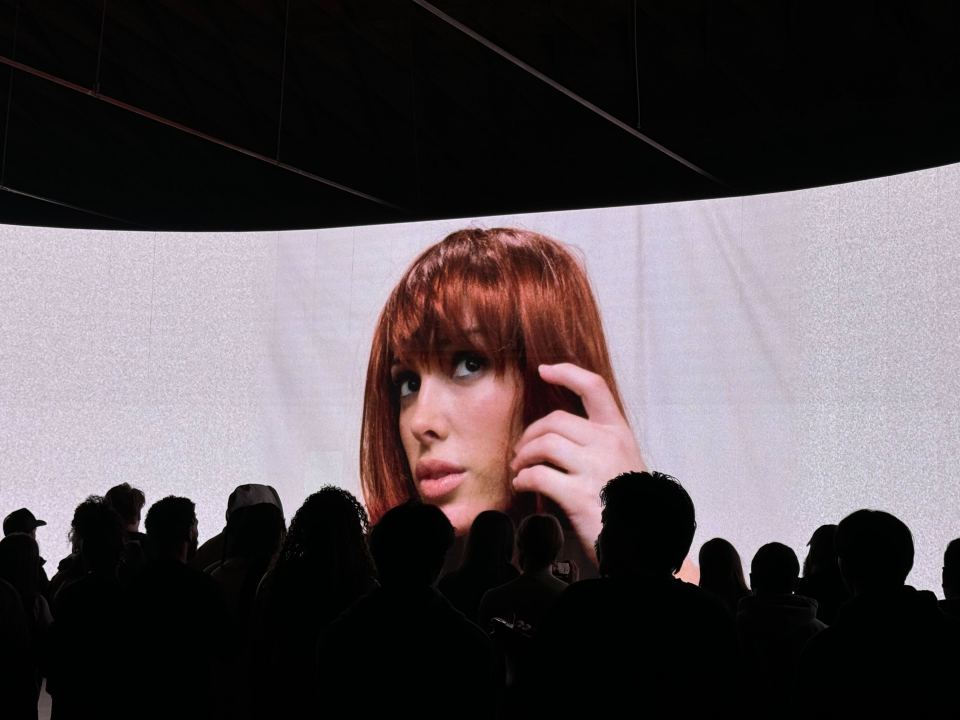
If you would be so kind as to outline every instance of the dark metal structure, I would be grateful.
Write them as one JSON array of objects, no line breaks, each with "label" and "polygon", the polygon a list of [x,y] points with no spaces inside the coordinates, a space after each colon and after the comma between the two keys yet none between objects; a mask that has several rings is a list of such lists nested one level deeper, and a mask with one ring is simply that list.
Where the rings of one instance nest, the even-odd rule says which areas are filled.
[{"label": "dark metal structure", "polygon": [[217,230],[319,227],[653,202],[778,191],[893,174],[960,160],[960,83],[959,8],[951,3],[903,2],[589,0],[580,3],[545,0],[240,0],[120,2],[116,0],[0,0],[0,222],[109,228]]}]

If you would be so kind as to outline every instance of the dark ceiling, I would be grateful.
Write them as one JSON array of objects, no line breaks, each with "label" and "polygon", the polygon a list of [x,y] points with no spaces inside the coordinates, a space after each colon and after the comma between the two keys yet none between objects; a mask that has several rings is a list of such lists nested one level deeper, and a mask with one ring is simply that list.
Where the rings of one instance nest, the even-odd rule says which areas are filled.
[{"label": "dark ceiling", "polygon": [[236,0],[125,2],[102,0],[0,0],[0,119],[3,123],[0,222],[87,227],[209,230],[320,227],[642,203],[777,191],[867,178],[960,161],[960,8],[950,3],[591,0],[587,2],[440,0]]}]

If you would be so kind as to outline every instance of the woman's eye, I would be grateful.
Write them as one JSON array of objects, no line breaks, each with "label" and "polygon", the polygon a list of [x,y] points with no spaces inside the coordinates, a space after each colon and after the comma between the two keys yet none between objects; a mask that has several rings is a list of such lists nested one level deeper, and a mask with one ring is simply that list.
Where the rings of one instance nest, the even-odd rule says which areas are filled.
[{"label": "woman's eye", "polygon": [[420,386],[420,379],[415,375],[406,374],[397,378],[394,382],[399,391],[399,395],[401,398],[406,397],[418,391]]},{"label": "woman's eye", "polygon": [[455,358],[453,377],[459,378],[468,377],[480,371],[486,367],[487,362],[483,357],[473,354],[469,354]]}]

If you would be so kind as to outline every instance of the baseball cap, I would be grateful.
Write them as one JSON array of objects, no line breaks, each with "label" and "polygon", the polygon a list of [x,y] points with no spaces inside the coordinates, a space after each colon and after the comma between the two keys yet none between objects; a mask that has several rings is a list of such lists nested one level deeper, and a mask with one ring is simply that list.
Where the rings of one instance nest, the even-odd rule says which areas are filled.
[{"label": "baseball cap", "polygon": [[3,532],[5,536],[14,533],[27,533],[31,532],[37,527],[47,525],[45,521],[37,519],[29,509],[25,508],[21,508],[12,512],[3,519]]}]

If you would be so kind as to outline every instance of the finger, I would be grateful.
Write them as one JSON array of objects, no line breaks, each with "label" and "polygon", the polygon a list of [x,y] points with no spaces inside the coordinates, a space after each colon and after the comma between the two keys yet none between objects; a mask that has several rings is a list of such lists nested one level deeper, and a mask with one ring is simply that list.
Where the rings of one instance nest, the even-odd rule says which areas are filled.
[{"label": "finger", "polygon": [[614,424],[625,421],[605,380],[599,375],[571,363],[561,363],[554,365],[540,365],[538,369],[542,379],[547,382],[565,387],[577,394],[581,399],[589,419],[604,424]]},{"label": "finger", "polygon": [[513,481],[514,489],[519,492],[534,492],[542,494],[550,498],[567,511],[562,500],[565,495],[564,491],[570,479],[565,473],[545,465],[533,465],[519,471]]},{"label": "finger", "polygon": [[554,433],[565,437],[578,445],[585,446],[590,444],[596,440],[597,427],[591,421],[563,410],[556,410],[532,423],[525,429],[517,443],[517,447],[536,438],[549,433]]},{"label": "finger", "polygon": [[511,469],[515,472],[525,467],[543,463],[548,463],[562,470],[570,470],[576,466],[577,458],[583,455],[583,447],[560,435],[549,433],[518,446],[516,457],[511,462]]}]

